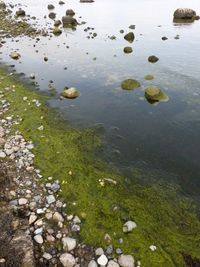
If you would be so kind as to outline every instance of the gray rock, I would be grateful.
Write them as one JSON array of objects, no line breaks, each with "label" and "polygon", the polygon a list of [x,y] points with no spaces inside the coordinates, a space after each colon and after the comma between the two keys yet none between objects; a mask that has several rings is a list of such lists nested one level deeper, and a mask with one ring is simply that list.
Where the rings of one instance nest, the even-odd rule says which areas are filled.
[{"label": "gray rock", "polygon": [[59,257],[60,261],[64,267],[73,267],[76,263],[75,259],[71,254],[67,253],[63,253],[62,255],[61,253],[60,259]]},{"label": "gray rock", "polygon": [[6,156],[6,154],[2,151],[0,151],[0,158],[5,158]]},{"label": "gray rock", "polygon": [[20,198],[18,201],[19,205],[26,205],[28,201],[26,198]]},{"label": "gray rock", "polygon": [[66,16],[72,16],[72,18],[75,14],[75,13],[72,9],[68,9],[66,12]]},{"label": "gray rock", "polygon": [[112,254],[113,250],[113,246],[111,245],[109,245],[106,250],[107,255],[108,254]]},{"label": "gray rock", "polygon": [[112,260],[111,259],[108,263],[107,267],[119,267],[119,265],[116,261]]},{"label": "gray rock", "polygon": [[[98,266],[95,260],[91,260],[88,265],[88,267],[97,267]],[[112,267],[111,265],[110,267]],[[115,267],[114,265],[113,267]]]},{"label": "gray rock", "polygon": [[98,248],[95,250],[95,254],[96,256],[100,256],[104,254],[104,250],[102,248]]},{"label": "gray rock", "polygon": [[5,132],[4,128],[0,126],[0,136],[1,138],[5,136]]},{"label": "gray rock", "polygon": [[33,223],[37,220],[37,216],[35,214],[31,214],[29,218],[29,225]]},{"label": "gray rock", "polygon": [[43,242],[43,237],[40,235],[35,235],[34,238],[35,242],[39,243],[37,244],[42,244]]},{"label": "gray rock", "polygon": [[74,249],[76,246],[76,240],[72,238],[68,237],[64,237],[62,240],[63,245],[63,249],[66,251],[70,251]]},{"label": "gray rock", "polygon": [[60,187],[61,186],[57,183],[53,183],[51,186],[51,190],[54,192],[55,192],[59,191]]},{"label": "gray rock", "polygon": [[76,19],[71,16],[67,15],[69,16],[66,16],[62,17],[62,22],[64,27],[73,27],[78,25],[78,23]]},{"label": "gray rock", "polygon": [[43,254],[43,258],[47,260],[51,260],[52,259],[52,255],[46,252]]},{"label": "gray rock", "polygon": [[116,254],[118,255],[122,254],[122,250],[119,248],[116,249]]},{"label": "gray rock", "polygon": [[54,5],[50,4],[46,7],[50,10],[51,10],[55,8]]},{"label": "gray rock", "polygon": [[54,196],[55,195],[48,195],[46,198],[47,202],[49,205],[55,202],[56,200]]},{"label": "gray rock", "polygon": [[71,87],[73,88],[65,89],[64,90],[62,93],[62,96],[66,98],[72,99],[76,98],[80,95],[79,91],[75,88]]},{"label": "gray rock", "polygon": [[17,11],[16,12],[16,16],[25,16],[26,14],[24,10],[20,9]]},{"label": "gray rock", "polygon": [[134,267],[135,265],[135,261],[132,255],[122,255],[120,256],[119,257],[118,262],[120,266],[125,267]]}]

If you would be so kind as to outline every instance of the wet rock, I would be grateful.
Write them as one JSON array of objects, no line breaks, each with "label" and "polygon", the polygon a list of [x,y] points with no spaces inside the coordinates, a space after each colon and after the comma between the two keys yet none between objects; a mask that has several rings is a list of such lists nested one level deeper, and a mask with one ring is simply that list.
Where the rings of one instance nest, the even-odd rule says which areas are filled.
[{"label": "wet rock", "polygon": [[[88,267],[97,267],[98,266],[95,260],[91,260],[88,265]],[[111,265],[110,267],[112,267]],[[114,267],[114,266],[113,265],[113,267]]]},{"label": "wet rock", "polygon": [[65,3],[66,2],[60,1],[59,0],[59,5],[64,5]]},{"label": "wet rock", "polygon": [[194,17],[195,15],[196,17],[196,13],[193,9],[185,8],[178,8],[174,13],[174,19],[190,19]]},{"label": "wet rock", "polygon": [[0,1],[0,9],[5,9],[6,7],[6,3],[5,5],[4,1]]},{"label": "wet rock", "polygon": [[17,60],[21,57],[19,53],[15,52],[11,52],[10,55],[11,58],[15,60]]},{"label": "wet rock", "polygon": [[163,41],[168,40],[168,38],[164,36],[162,38]]},{"label": "wet rock", "polygon": [[129,28],[131,29],[135,29],[135,25],[130,25]]},{"label": "wet rock", "polygon": [[108,263],[107,267],[119,267],[119,265],[116,261],[112,260],[111,259]]},{"label": "wet rock", "polygon": [[31,78],[29,79],[35,79],[35,74],[33,73],[31,73],[29,77]]},{"label": "wet rock", "polygon": [[62,22],[64,27],[74,27],[78,25],[77,20],[71,16],[66,16],[62,17]]},{"label": "wet rock", "polygon": [[134,41],[135,37],[133,32],[130,32],[124,36],[124,39],[131,43]]},{"label": "wet rock", "polygon": [[133,51],[131,47],[125,47],[124,49],[124,53],[132,53]]},{"label": "wet rock", "polygon": [[105,266],[107,264],[108,260],[108,259],[104,254],[100,256],[97,260],[98,264],[102,266]]},{"label": "wet rock", "polygon": [[49,18],[54,19],[56,18],[56,13],[52,12],[49,13]]},{"label": "wet rock", "polygon": [[43,242],[43,237],[40,235],[35,235],[34,238],[35,242],[39,244],[43,244],[44,240]]},{"label": "wet rock", "polygon": [[67,11],[66,9],[66,16],[72,16],[72,18],[75,14],[75,13],[72,9],[68,9]]},{"label": "wet rock", "polygon": [[55,8],[54,5],[50,4],[46,7],[50,10],[53,10]]},{"label": "wet rock", "polygon": [[61,21],[60,20],[56,20],[54,23],[54,26],[57,27],[61,25]]},{"label": "wet rock", "polygon": [[148,57],[148,61],[151,63],[156,63],[159,59],[159,58],[153,55]]},{"label": "wet rock", "polygon": [[70,254],[69,253],[65,253],[61,255],[59,259],[60,259],[60,261],[64,267],[72,267],[74,266],[76,262],[74,257]]},{"label": "wet rock", "polygon": [[144,79],[147,80],[153,80],[154,78],[154,76],[149,74],[145,76]]},{"label": "wet rock", "polygon": [[73,238],[68,237],[64,237],[62,240],[63,245],[63,249],[66,251],[70,251],[74,249],[76,246],[76,240]]},{"label": "wet rock", "polygon": [[137,227],[136,223],[132,221],[127,221],[123,226],[123,232],[125,233],[130,232]]},{"label": "wet rock", "polygon": [[125,267],[133,267],[135,266],[135,262],[134,258],[130,255],[121,255],[118,260],[118,264],[119,262],[120,266]]},{"label": "wet rock", "polygon": [[21,16],[25,16],[26,14],[24,10],[22,9],[20,9],[16,11],[16,15],[17,17]]},{"label": "wet rock", "polygon": [[18,201],[19,205],[26,205],[28,201],[26,198],[20,198]]},{"label": "wet rock", "polygon": [[65,89],[62,93],[62,96],[66,98],[73,99],[79,97],[80,94],[78,90],[77,89],[72,87],[72,88]]},{"label": "wet rock", "polygon": [[164,102],[168,101],[169,97],[158,88],[154,86],[151,86],[149,87],[145,90],[145,97],[150,103],[159,102],[159,101]]},{"label": "wet rock", "polygon": [[137,80],[131,79],[126,79],[128,80],[124,80],[121,85],[121,88],[125,90],[132,90],[137,88],[141,86],[141,85]]},{"label": "wet rock", "polygon": [[59,35],[63,32],[62,31],[59,27],[55,27],[53,30],[53,34],[55,35]]}]

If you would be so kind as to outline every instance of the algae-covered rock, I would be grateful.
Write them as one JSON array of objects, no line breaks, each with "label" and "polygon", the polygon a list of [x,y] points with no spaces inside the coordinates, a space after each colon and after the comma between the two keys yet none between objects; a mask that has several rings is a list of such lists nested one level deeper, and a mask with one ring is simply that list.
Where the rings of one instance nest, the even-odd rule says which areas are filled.
[{"label": "algae-covered rock", "polygon": [[122,89],[127,90],[132,90],[137,88],[141,86],[141,85],[137,80],[131,79],[127,79],[123,81],[121,85]]},{"label": "algae-covered rock", "polygon": [[145,93],[145,97],[150,103],[161,102],[165,102],[169,100],[169,97],[163,92],[158,88],[154,86],[149,86],[151,87],[146,88]]},{"label": "algae-covered rock", "polygon": [[147,80],[153,80],[154,78],[154,76],[149,74],[145,76],[144,79]]},{"label": "algae-covered rock", "polygon": [[0,9],[5,9],[6,7],[6,3],[5,5],[4,1],[0,0]]},{"label": "algae-covered rock", "polygon": [[49,18],[54,19],[56,18],[56,13],[52,12],[49,13]]},{"label": "algae-covered rock", "polygon": [[20,9],[16,11],[16,16],[19,16],[17,17],[21,16],[25,16],[26,14],[24,10]]},{"label": "algae-covered rock", "polygon": [[56,20],[54,23],[54,26],[57,27],[61,25],[61,21],[60,20]]},{"label": "algae-covered rock", "polygon": [[61,95],[66,98],[73,99],[79,97],[80,94],[78,90],[77,89],[72,87],[73,88],[69,88],[65,89],[64,90]]},{"label": "algae-covered rock", "polygon": [[16,60],[20,58],[20,54],[16,52],[11,52],[10,55],[11,58]]},{"label": "algae-covered rock", "polygon": [[134,50],[130,47],[125,47],[124,49],[124,53],[132,53],[133,51]]},{"label": "algae-covered rock", "polygon": [[66,27],[73,27],[78,25],[76,24],[78,24],[76,19],[71,16],[67,15],[69,16],[66,16],[62,17],[63,26]]},{"label": "algae-covered rock", "polygon": [[66,9],[66,16],[72,16],[72,18],[75,14],[75,13],[72,9],[68,9],[67,11]]},{"label": "algae-covered rock", "polygon": [[62,31],[60,28],[56,27],[53,29],[53,34],[55,35],[59,35],[63,32]]},{"label": "algae-covered rock", "polygon": [[190,19],[195,16],[196,16],[196,12],[192,9],[188,8],[178,8],[174,13],[174,19]]},{"label": "algae-covered rock", "polygon": [[130,32],[124,36],[124,39],[131,43],[134,41],[135,37],[133,32]]},{"label": "algae-covered rock", "polygon": [[153,55],[148,57],[148,61],[151,63],[156,63],[159,59],[159,58]]}]

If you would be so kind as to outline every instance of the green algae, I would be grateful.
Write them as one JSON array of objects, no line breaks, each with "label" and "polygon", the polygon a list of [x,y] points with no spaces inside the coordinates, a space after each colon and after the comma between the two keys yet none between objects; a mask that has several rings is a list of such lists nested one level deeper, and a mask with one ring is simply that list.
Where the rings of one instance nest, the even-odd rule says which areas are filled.
[{"label": "green algae", "polygon": [[[30,90],[6,74],[5,70],[0,70],[0,90],[4,92],[6,98],[11,104],[9,113],[22,118],[22,122],[12,130],[19,129],[27,139],[31,139],[35,145],[35,165],[41,169],[44,179],[50,176],[61,181],[62,187],[61,195],[67,202],[67,212],[75,213],[82,218],[83,223],[81,229],[80,238],[85,242],[92,245],[105,247],[109,242],[105,240],[105,234],[109,235],[111,239],[110,243],[116,248],[120,247],[124,253],[130,253],[146,267],[166,267],[185,266],[183,255],[189,255],[193,258],[200,259],[200,223],[197,217],[195,204],[188,199],[180,196],[179,190],[175,187],[161,185],[157,184],[145,185],[138,182],[142,173],[138,171],[133,172],[131,184],[127,183],[125,178],[98,157],[98,151],[102,146],[101,140],[92,129],[78,130],[63,122],[57,113],[53,111],[45,104],[47,97]],[[134,220],[137,224],[137,228],[125,235],[122,231],[122,226],[126,220]],[[108,183],[100,183],[102,178],[111,178],[117,182],[116,184]],[[43,104],[38,107],[32,101],[38,99]],[[158,249],[153,252],[148,248],[154,244]],[[123,244],[119,244],[118,238],[123,238]],[[24,96],[28,97],[26,101],[22,100]],[[43,126],[43,130],[39,130],[41,126]]]}]

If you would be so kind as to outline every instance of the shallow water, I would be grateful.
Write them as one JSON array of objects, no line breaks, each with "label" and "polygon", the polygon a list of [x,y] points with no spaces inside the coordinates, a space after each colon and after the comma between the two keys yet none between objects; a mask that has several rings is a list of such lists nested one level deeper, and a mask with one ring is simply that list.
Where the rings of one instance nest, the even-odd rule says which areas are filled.
[{"label": "shallow water", "polygon": [[[49,101],[52,106],[58,108],[65,118],[80,127],[95,126],[102,131],[105,138],[107,160],[116,165],[127,174],[129,169],[139,166],[147,171],[159,171],[160,175],[168,173],[168,180],[178,182],[185,193],[198,197],[200,190],[200,167],[199,163],[200,155],[200,144],[199,139],[200,129],[199,108],[200,96],[200,78],[199,74],[200,64],[200,38],[199,31],[200,21],[185,25],[176,25],[172,22],[174,10],[179,7],[190,7],[200,13],[200,5],[197,0],[186,1],[170,0],[165,3],[158,0],[128,0],[124,1],[116,0],[98,0],[94,3],[90,4],[79,3],[78,1],[68,1],[64,6],[59,6],[57,1],[50,1],[56,6],[57,19],[60,19],[69,7],[75,10],[78,21],[87,21],[85,25],[78,26],[76,31],[66,30],[58,37],[42,37],[34,48],[35,41],[24,38],[18,42],[10,40],[1,48],[3,61],[9,64],[13,64],[13,60],[8,57],[12,48],[17,49],[22,56],[19,62],[15,62],[15,68],[17,72],[24,72],[27,76],[34,72],[41,91],[48,91],[48,81],[53,79],[56,90],[52,92],[53,98]],[[38,18],[41,26],[48,24],[53,25],[53,20],[43,18],[48,14],[47,5],[49,1],[27,0],[20,3],[27,13]],[[171,98],[168,102],[155,105],[149,104],[144,98],[144,89],[149,85],[159,86]],[[135,33],[136,39],[132,45],[134,53],[125,55],[122,48],[129,45],[119,32],[123,28],[127,33],[131,24],[136,25]],[[59,94],[65,86],[77,87],[82,95],[76,100],[59,101]],[[142,87],[130,92],[124,91],[120,88],[121,81],[128,78],[134,78],[140,81]],[[83,30],[87,27],[95,27],[94,31],[99,35],[94,39],[87,39],[88,33]],[[147,60],[148,56],[154,54],[161,59],[155,64],[150,64]],[[144,81],[144,75],[151,74],[156,78],[152,81]],[[117,40],[110,40],[108,36],[116,35]],[[168,41],[161,41],[162,36],[168,36]],[[49,61],[45,63],[42,58],[48,55]],[[177,34],[181,35],[179,40],[173,39]],[[12,4],[20,2],[13,0]],[[34,51],[38,49],[38,54]]]}]

